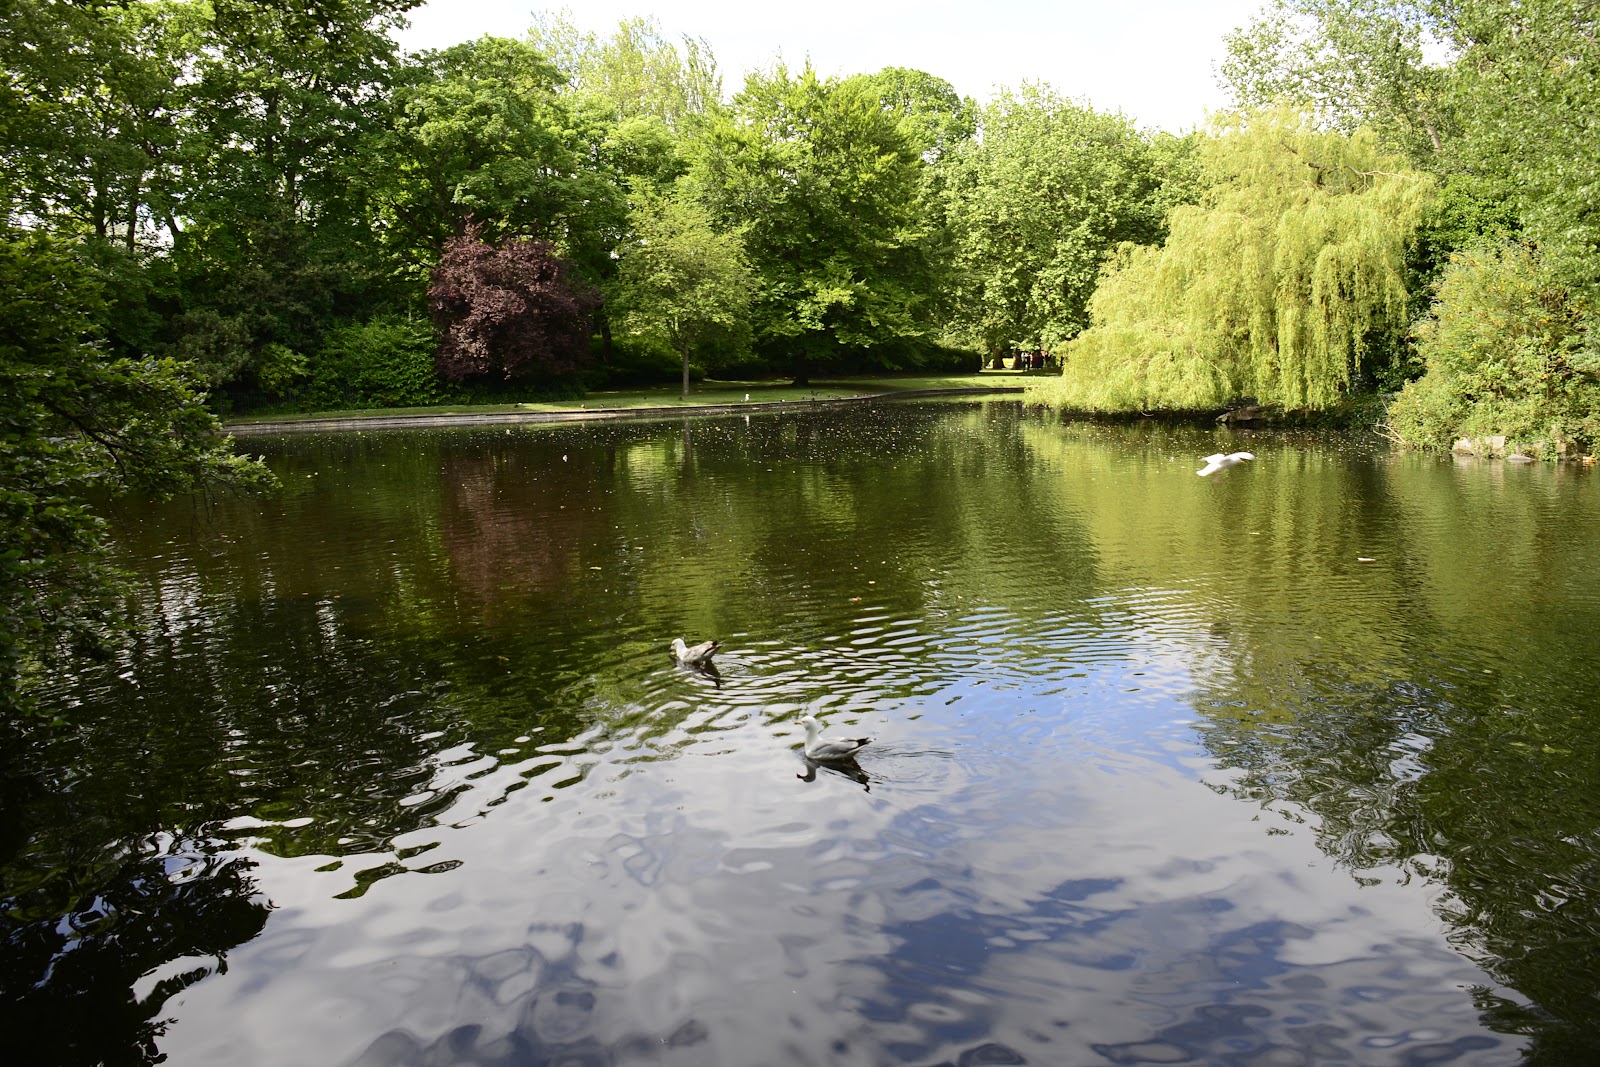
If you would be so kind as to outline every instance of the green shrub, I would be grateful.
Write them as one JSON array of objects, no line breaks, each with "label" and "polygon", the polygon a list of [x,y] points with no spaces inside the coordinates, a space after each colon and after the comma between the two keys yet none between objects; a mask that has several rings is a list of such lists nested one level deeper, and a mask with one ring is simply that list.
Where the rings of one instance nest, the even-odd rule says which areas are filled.
[{"label": "green shrub", "polygon": [[303,406],[312,410],[420,406],[451,402],[455,394],[441,382],[435,371],[436,341],[430,324],[425,320],[382,318],[365,323],[342,326],[329,331],[319,352],[310,360],[310,380],[301,397]]},{"label": "green shrub", "polygon": [[609,355],[603,353],[597,341],[582,372],[583,382],[588,389],[608,389],[675,381],[681,376],[681,359],[665,342],[649,337],[630,336],[618,333],[614,338]]},{"label": "green shrub", "polygon": [[1548,456],[1567,453],[1577,444],[1594,442],[1600,434],[1600,362],[1592,348],[1586,350],[1583,312],[1532,249],[1518,243],[1496,248],[1481,248],[1455,253],[1439,284],[1430,314],[1416,325],[1417,351],[1426,369],[1422,378],[1407,384],[1388,410],[1388,424],[1395,438],[1419,448],[1449,448],[1455,439],[1505,435],[1505,450]]}]

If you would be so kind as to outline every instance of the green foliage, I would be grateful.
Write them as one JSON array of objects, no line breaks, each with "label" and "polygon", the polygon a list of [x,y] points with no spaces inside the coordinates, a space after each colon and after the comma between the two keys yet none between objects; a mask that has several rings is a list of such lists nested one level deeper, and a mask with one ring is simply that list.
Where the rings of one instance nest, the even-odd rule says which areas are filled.
[{"label": "green foliage", "polygon": [[[1128,120],[1061,99],[1045,87],[1028,85],[1018,95],[1005,90],[979,114],[983,137],[962,143],[947,161],[944,194],[955,241],[954,337],[994,355],[1012,348],[1054,347],[1088,326],[1087,304],[1108,253],[1121,242],[1158,242],[1164,234],[1161,158]],[[1174,163],[1182,153],[1170,143],[1162,148],[1167,160]]]},{"label": "green foliage", "polygon": [[632,336],[659,338],[682,358],[683,395],[688,396],[691,358],[718,342],[725,349],[741,349],[748,335],[748,314],[756,282],[738,235],[716,232],[708,209],[684,190],[663,197],[642,189],[636,194],[629,218],[634,240],[622,249],[612,317]]},{"label": "green foliage", "polygon": [[1322,132],[1289,113],[1262,113],[1221,124],[1201,147],[1210,186],[1201,204],[1175,209],[1166,246],[1124,247],[1090,303],[1095,326],[1066,347],[1064,374],[1041,398],[1066,408],[1108,411],[1215,409],[1245,397],[1290,408],[1328,409],[1340,400],[1363,361],[1398,341],[1406,325],[1405,251],[1407,235],[1420,218],[1433,183],[1377,151],[1372,135]]},{"label": "green foliage", "polygon": [[1402,0],[1271,0],[1250,24],[1227,35],[1227,58],[1220,64],[1219,79],[1241,109],[1260,109],[1286,104],[1308,110],[1324,123],[1349,134],[1362,127],[1375,131],[1386,150],[1403,153],[1421,165],[1440,152],[1456,127],[1448,86],[1449,68],[1427,58],[1442,51],[1441,28],[1424,4]]},{"label": "green foliage", "polygon": [[662,338],[654,336],[621,334],[615,338],[609,352],[595,352],[581,371],[583,386],[589,391],[641,385],[652,385],[673,379],[680,371],[681,357]]},{"label": "green foliage", "polygon": [[1457,438],[1507,437],[1505,449],[1552,457],[1570,452],[1576,444],[1600,441],[1600,358],[1584,348],[1580,309],[1573,304],[1555,272],[1530,247],[1516,244],[1456,254],[1443,276],[1431,314],[1417,325],[1418,352],[1427,370],[1422,378],[1408,384],[1390,407],[1388,421],[1392,434],[1405,444],[1425,448],[1448,448]]},{"label": "green foliage", "polygon": [[147,231],[152,216],[169,209],[178,148],[171,116],[181,108],[182,91],[178,88],[201,16],[198,5],[46,3],[41,0],[12,0],[5,5],[6,32],[0,42],[0,60],[9,76],[0,99],[0,133],[9,147],[5,176],[0,178],[8,218],[25,217],[56,232],[120,240],[130,251]]},{"label": "green foliage", "polygon": [[411,407],[450,402],[452,394],[443,386],[435,372],[436,339],[427,320],[381,318],[365,323],[344,325],[327,332],[323,345],[309,363],[309,380],[300,396],[301,406],[309,410],[353,409],[379,407]]},{"label": "green foliage", "polygon": [[1600,144],[1600,47],[1596,47],[1596,6],[1593,0],[1459,0],[1443,8],[1449,14],[1448,29],[1461,54],[1456,70],[1455,95],[1467,133],[1458,151],[1461,169],[1492,176],[1518,205],[1526,233],[1539,244],[1544,262],[1590,307],[1600,301]]},{"label": "green foliage", "polygon": [[383,178],[373,191],[392,253],[409,276],[423,279],[436,263],[445,241],[461,232],[470,217],[493,239],[510,234],[538,237],[568,249],[592,244],[590,200],[619,200],[616,190],[591,168],[582,166],[574,115],[555,92],[563,77],[532,45],[501,38],[487,37],[423,56],[395,92],[392,128],[382,140]]},{"label": "green foliage", "polygon": [[930,266],[923,243],[926,233],[917,210],[922,162],[895,114],[885,109],[874,87],[858,79],[840,81],[820,79],[810,67],[795,75],[782,66],[751,74],[728,110],[711,119],[699,144],[691,178],[720,230],[740,228],[760,285],[751,315],[757,350],[775,365],[788,366],[802,382],[813,364],[852,363],[900,367],[907,342],[917,342],[931,333]]},{"label": "green foliage", "polygon": [[936,163],[962,144],[972,139],[977,132],[977,105],[972,99],[961,97],[948,81],[919,70],[897,67],[887,67],[875,74],[858,76],[858,80],[877,97],[882,107],[897,118],[909,143],[928,163]]},{"label": "green foliage", "polygon": [[231,452],[187,370],[172,361],[114,355],[94,339],[103,307],[94,275],[59,244],[43,235],[6,232],[0,240],[0,288],[8,295],[0,315],[0,650],[0,714],[13,715],[26,704],[25,691],[41,669],[62,654],[96,648],[112,623],[116,577],[107,562],[104,525],[89,501],[133,493],[163,497],[224,486],[263,487],[272,481],[263,467]]},{"label": "green foliage", "polygon": [[601,99],[620,118],[651,117],[670,128],[681,128],[720,105],[721,81],[710,46],[703,38],[682,37],[680,45],[667,40],[655,18],[636,17],[622,20],[610,38],[579,30],[565,14],[546,13],[537,14],[528,41],[558,65],[575,91]]},{"label": "green foliage", "polygon": [[[1441,198],[1421,227],[1411,258],[1412,289],[1419,294],[1438,281],[1452,252],[1517,239],[1537,245],[1539,270],[1551,272],[1550,285],[1567,290],[1571,315],[1600,303],[1600,212],[1595,211],[1600,170],[1600,51],[1594,47],[1595,7],[1592,0],[1452,0],[1278,0],[1250,25],[1229,38],[1230,56],[1221,73],[1241,104],[1284,98],[1314,109],[1323,120],[1347,128],[1363,123],[1443,179]],[[1408,359],[1378,378],[1386,385],[1416,368]],[[1489,293],[1457,284],[1457,301]],[[1553,426],[1569,415],[1554,408],[1545,413]],[[1438,398],[1424,407],[1438,414],[1446,405]],[[1440,397],[1454,388],[1433,384]]]},{"label": "green foliage", "polygon": [[243,382],[260,389],[281,377],[285,353],[307,351],[336,304],[345,315],[382,285],[366,256],[370,230],[364,205],[351,203],[352,176],[375,170],[359,153],[380,112],[395,47],[387,35],[411,0],[350,0],[312,6],[255,0],[67,2],[13,0],[6,4],[0,127],[7,164],[0,185],[5,215],[25,226],[83,241],[116,289],[106,310],[107,341],[120,350],[194,356],[209,384]]},{"label": "green foliage", "polygon": [[349,0],[308,6],[272,0],[214,0],[211,4],[172,5],[196,10],[204,16],[186,46],[181,94],[165,120],[177,130],[180,151],[172,207],[163,217],[178,288],[170,351],[204,350],[211,382],[268,390],[284,349],[302,354],[315,348],[324,323],[357,314],[389,295],[388,267],[379,258],[367,195],[373,176],[386,174],[386,163],[375,154],[372,132],[382,128],[397,62],[391,30],[415,0]]}]

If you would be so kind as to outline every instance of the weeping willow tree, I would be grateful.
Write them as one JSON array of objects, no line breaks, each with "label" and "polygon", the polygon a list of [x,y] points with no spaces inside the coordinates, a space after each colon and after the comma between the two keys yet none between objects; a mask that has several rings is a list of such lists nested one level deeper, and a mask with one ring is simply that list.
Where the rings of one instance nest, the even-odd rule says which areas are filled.
[{"label": "weeping willow tree", "polygon": [[1379,152],[1371,135],[1321,131],[1295,113],[1257,113],[1220,119],[1201,147],[1207,190],[1200,203],[1174,208],[1165,246],[1124,246],[1114,255],[1090,304],[1091,327],[1065,347],[1063,377],[1038,388],[1035,400],[1070,409],[1105,411],[1217,409],[1244,398],[1295,409],[1322,409],[1337,403],[1374,347],[1390,345],[1406,326],[1405,247],[1432,189],[1429,180]]}]

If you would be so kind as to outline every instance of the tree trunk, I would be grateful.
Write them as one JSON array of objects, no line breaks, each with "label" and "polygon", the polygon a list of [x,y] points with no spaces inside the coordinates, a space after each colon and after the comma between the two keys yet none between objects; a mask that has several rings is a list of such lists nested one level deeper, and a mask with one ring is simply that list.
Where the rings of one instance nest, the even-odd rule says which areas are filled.
[{"label": "tree trunk", "polygon": [[682,399],[688,399],[690,392],[690,353],[687,346],[681,350],[682,358]]},{"label": "tree trunk", "polygon": [[602,339],[601,360],[603,364],[609,365],[613,359],[613,340],[609,320],[602,315],[599,319],[599,331]]},{"label": "tree trunk", "polygon": [[809,362],[806,354],[802,351],[795,355],[793,363],[794,370],[793,377],[793,384],[797,386],[809,386]]},{"label": "tree trunk", "polygon": [[128,226],[125,245],[127,251],[131,256],[136,250],[136,232],[141,190],[138,183],[135,183],[129,194],[128,211]]}]

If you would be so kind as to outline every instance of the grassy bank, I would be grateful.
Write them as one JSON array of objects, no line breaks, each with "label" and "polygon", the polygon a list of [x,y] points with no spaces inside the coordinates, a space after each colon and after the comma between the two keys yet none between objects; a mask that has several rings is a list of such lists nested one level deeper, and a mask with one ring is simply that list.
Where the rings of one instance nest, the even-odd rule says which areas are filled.
[{"label": "grassy bank", "polygon": [[748,402],[752,404],[820,400],[935,389],[979,388],[1021,385],[1029,376],[1022,372],[986,371],[963,374],[870,376],[817,379],[807,386],[797,386],[786,380],[734,381],[705,380],[696,384],[688,399],[681,397],[676,383],[592,392],[583,398],[520,403],[342,410],[285,414],[249,414],[228,420],[230,425],[332,418],[351,418],[414,415],[484,414],[545,411],[564,412],[710,406]]}]

